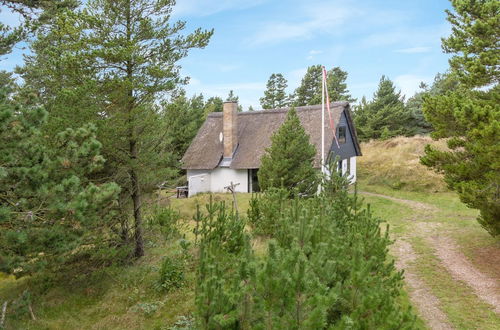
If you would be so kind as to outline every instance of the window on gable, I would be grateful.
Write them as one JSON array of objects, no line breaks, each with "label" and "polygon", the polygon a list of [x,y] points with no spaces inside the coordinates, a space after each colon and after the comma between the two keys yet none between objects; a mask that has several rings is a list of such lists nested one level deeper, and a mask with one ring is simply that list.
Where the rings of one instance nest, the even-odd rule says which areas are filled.
[{"label": "window on gable", "polygon": [[339,144],[343,144],[346,143],[346,126],[341,126],[339,127],[338,128],[338,140]]}]

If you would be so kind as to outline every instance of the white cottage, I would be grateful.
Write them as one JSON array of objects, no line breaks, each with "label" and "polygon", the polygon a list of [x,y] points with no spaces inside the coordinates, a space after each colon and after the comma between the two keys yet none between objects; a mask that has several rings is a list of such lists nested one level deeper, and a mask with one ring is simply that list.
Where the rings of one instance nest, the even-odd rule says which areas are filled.
[{"label": "white cottage", "polygon": [[[236,102],[224,102],[223,112],[210,113],[194,139],[182,159],[183,168],[187,170],[188,187],[190,196],[203,192],[224,192],[224,188],[232,182],[239,185],[235,188],[237,192],[249,192],[258,191],[258,182],[257,173],[260,166],[260,160],[271,143],[271,136],[284,122],[288,108],[247,112],[237,112],[238,106]],[[348,102],[333,102],[330,107],[339,145],[335,142],[328,115],[325,116],[325,150],[329,151],[328,157],[339,156],[340,160],[338,166],[342,173],[348,175],[352,183],[356,181],[356,157],[361,156],[361,152],[351,114]],[[316,148],[316,154],[314,160],[314,167],[320,169],[321,157],[321,105],[296,107],[297,114],[306,132],[310,137],[310,141]]]}]

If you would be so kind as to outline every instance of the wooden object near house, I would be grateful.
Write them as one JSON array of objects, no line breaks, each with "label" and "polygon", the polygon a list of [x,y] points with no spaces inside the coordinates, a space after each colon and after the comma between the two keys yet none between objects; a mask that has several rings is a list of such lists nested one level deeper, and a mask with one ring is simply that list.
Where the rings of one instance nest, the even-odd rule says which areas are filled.
[{"label": "wooden object near house", "polygon": [[187,198],[188,196],[188,186],[180,186],[175,188],[177,189],[176,190],[177,198]]},{"label": "wooden object near house", "polygon": [[237,183],[235,184],[231,181],[229,186],[224,187],[225,189],[230,191],[232,193],[234,209],[235,209],[237,217],[239,218],[239,215],[237,206],[236,193],[236,186],[240,185],[240,183]]}]

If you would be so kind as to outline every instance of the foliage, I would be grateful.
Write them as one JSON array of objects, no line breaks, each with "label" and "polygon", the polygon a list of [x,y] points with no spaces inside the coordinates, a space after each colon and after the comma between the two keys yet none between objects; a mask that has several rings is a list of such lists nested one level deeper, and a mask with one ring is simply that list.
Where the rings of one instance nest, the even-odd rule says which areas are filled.
[{"label": "foliage", "polygon": [[[272,212],[273,220],[277,223],[266,253],[262,258],[257,258],[248,243],[241,241],[241,249],[229,252],[222,249],[224,241],[201,239],[199,275],[197,289],[197,314],[202,328],[274,329],[278,328],[295,329],[350,328],[355,329],[378,328],[411,328],[416,320],[410,310],[400,306],[398,301],[402,284],[402,277],[388,257],[387,248],[390,243],[387,231],[381,235],[379,219],[373,217],[368,209],[364,209],[356,197],[349,196],[346,179],[333,175],[331,184],[326,184],[323,195],[305,199],[296,197],[288,202],[281,212]],[[246,235],[241,227],[239,235]]]},{"label": "foliage", "polygon": [[421,158],[422,163],[444,174],[444,178],[450,189],[457,191],[462,202],[469,206],[480,210],[479,222],[492,236],[500,235],[500,117],[500,88],[498,82],[498,63],[500,58],[497,45],[500,34],[498,27],[500,4],[496,1],[482,1],[462,0],[452,2],[455,12],[447,11],[449,21],[452,25],[452,34],[443,40],[444,52],[453,54],[450,60],[451,72],[459,77],[460,84],[457,89],[443,95],[431,96],[424,99],[424,114],[435,130],[432,135],[435,139],[447,138],[447,144],[450,150],[440,151],[428,145],[425,156]]},{"label": "foliage", "polygon": [[441,74],[437,73],[431,86],[421,83],[420,87],[421,91],[414,93],[416,94],[407,100],[406,105],[411,116],[411,121],[414,122],[415,130],[415,134],[426,134],[432,131],[432,125],[424,118],[423,109],[422,109],[425,97],[445,94],[446,92],[455,90],[458,85],[458,80],[456,76],[450,73]]},{"label": "foliage", "polygon": [[[153,191],[157,184],[176,173],[172,166],[174,156],[169,151],[169,139],[165,137],[165,123],[157,106],[158,102],[186,81],[180,74],[179,60],[187,56],[190,49],[206,47],[213,31],[196,30],[189,34],[182,34],[186,25],[184,21],[171,22],[171,14],[174,1],[120,0],[121,1],[93,0],[85,3],[83,9],[58,15],[47,32],[41,31],[32,45],[34,54],[27,58],[25,67],[20,71],[26,82],[26,90],[41,94],[42,99],[51,115],[50,128],[70,127],[83,121],[95,123],[98,128],[97,135],[104,145],[103,154],[109,161],[100,174],[102,178],[111,178],[122,187],[121,202],[123,214],[123,236],[127,241],[129,234],[127,216],[133,216],[133,234],[135,246],[135,254],[138,258],[144,254],[142,231],[142,204],[143,193]],[[49,129],[47,133],[54,133]]]},{"label": "foliage", "polygon": [[177,256],[175,257],[164,257],[159,271],[159,279],[158,284],[162,291],[167,292],[176,288],[180,288],[184,284],[185,280],[184,269],[184,259]]},{"label": "foliage", "polygon": [[400,92],[396,92],[393,82],[384,76],[382,76],[377,90],[374,94],[373,100],[370,102],[362,101],[361,105],[356,108],[354,119],[358,135],[361,140],[378,139],[385,139],[400,135],[410,136],[414,134],[414,127],[412,126],[410,113],[405,106]]},{"label": "foliage", "polygon": [[261,194],[256,194],[252,195],[252,198],[249,203],[250,207],[247,211],[247,216],[249,224],[251,224],[253,229],[253,233],[260,235],[268,235],[270,236],[277,231],[278,223],[274,220],[278,218],[289,202],[290,193],[286,189],[280,188],[271,188]]},{"label": "foliage", "polygon": [[223,102],[222,98],[216,96],[216,97],[209,97],[205,105],[204,113],[205,117],[210,113],[213,112],[222,112],[223,110]]},{"label": "foliage", "polygon": [[260,98],[260,103],[263,109],[272,109],[285,107],[289,105],[289,100],[285,90],[287,87],[287,81],[282,74],[278,73],[272,73],[266,85],[266,89],[264,92],[264,97]]},{"label": "foliage", "polygon": [[196,329],[195,325],[195,321],[193,317],[191,316],[186,316],[182,315],[178,319],[173,326],[169,327],[168,330],[194,330]]},{"label": "foliage", "polygon": [[163,235],[165,239],[170,239],[179,235],[179,224],[180,216],[179,212],[174,209],[168,207],[166,208],[159,208],[155,209],[151,215],[147,218],[147,222],[148,226],[152,229],[158,229]]},{"label": "foliage", "polygon": [[[297,106],[312,105],[321,104],[322,100],[322,66],[318,64],[308,67],[307,71],[303,78],[299,87],[295,90],[294,99],[294,105]],[[351,102],[356,101],[350,95],[345,82],[347,78],[347,72],[343,71],[340,67],[335,67],[327,72],[327,83],[329,98],[331,102],[336,101],[346,101]]]},{"label": "foliage", "polygon": [[[203,95],[195,95],[190,98],[186,97],[186,92],[183,90],[176,95],[171,102],[165,102],[161,105],[163,109],[162,113],[165,129],[164,136],[171,141],[167,144],[168,152],[172,154],[175,160],[181,159],[193,139],[201,126],[205,118],[204,111],[207,106],[203,99]],[[174,165],[180,169],[180,165],[177,161]]]},{"label": "foliage", "polygon": [[26,0],[0,0],[1,10],[9,10],[20,15],[23,19],[18,27],[14,28],[8,26],[1,22],[0,23],[0,55],[4,55],[10,52],[15,44],[24,39],[29,33],[34,31],[51,20],[54,15],[57,15],[57,12],[63,10],[76,8],[77,4],[76,0],[56,0],[48,1]]},{"label": "foliage", "polygon": [[313,161],[315,153],[315,147],[309,142],[309,138],[301,124],[295,109],[292,108],[287,114],[286,120],[280,128],[275,132],[271,138],[272,143],[264,155],[261,160],[261,166],[258,172],[258,177],[260,188],[264,191],[273,187],[280,187],[304,194],[313,194],[316,190],[316,171],[313,167]]},{"label": "foliage", "polygon": [[104,159],[100,153],[102,145],[95,138],[95,127],[89,125],[76,129],[67,129],[57,134],[54,140],[49,139],[40,132],[47,116],[46,111],[39,107],[33,108],[20,105],[10,100],[4,88],[0,95],[0,256],[0,270],[20,276],[40,271],[48,267],[52,269],[71,259],[102,248],[110,249],[110,254],[116,247],[117,238],[114,232],[116,221],[116,200],[120,189],[116,184],[103,182],[97,185],[91,182],[88,177],[103,167]]},{"label": "foliage", "polygon": [[[226,102],[234,102],[239,103],[239,97],[236,95],[235,95],[233,90],[230,90],[227,97],[226,98]],[[237,107],[238,112],[242,112],[243,110],[242,105],[238,104],[238,109]]]}]

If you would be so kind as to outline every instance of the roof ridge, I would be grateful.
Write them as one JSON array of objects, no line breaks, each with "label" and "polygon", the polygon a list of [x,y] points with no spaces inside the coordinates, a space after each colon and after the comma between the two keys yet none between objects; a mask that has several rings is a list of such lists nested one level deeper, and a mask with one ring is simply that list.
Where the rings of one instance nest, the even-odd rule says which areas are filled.
[{"label": "roof ridge", "polygon": [[[278,108],[274,109],[270,109],[251,111],[238,112],[238,116],[243,115],[257,115],[266,114],[281,113],[286,112],[293,108],[297,111],[302,111],[317,110],[321,109],[321,105],[306,105],[308,106],[290,107]],[[330,105],[331,107],[336,106],[342,106],[344,107],[350,104],[346,101],[337,101],[335,102],[331,102]],[[207,117],[222,117],[222,112],[210,112]]]}]

